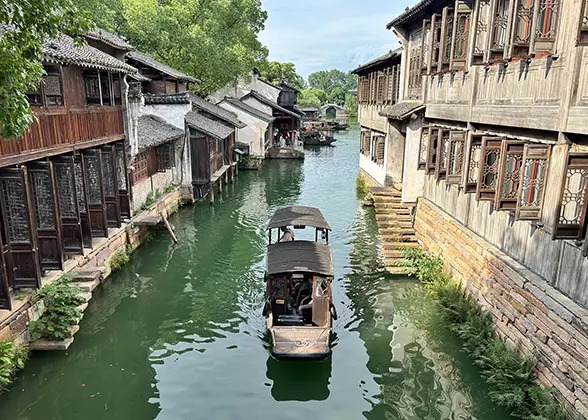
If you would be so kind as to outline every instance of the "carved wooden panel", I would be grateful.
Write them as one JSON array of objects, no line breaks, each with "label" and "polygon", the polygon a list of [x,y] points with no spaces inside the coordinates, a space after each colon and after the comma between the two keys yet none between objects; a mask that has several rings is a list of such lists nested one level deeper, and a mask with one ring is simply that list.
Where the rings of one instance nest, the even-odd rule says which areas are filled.
[{"label": "carved wooden panel", "polygon": [[419,146],[418,169],[422,170],[426,169],[427,165],[427,152],[429,143],[429,139],[431,128],[424,126],[421,131],[421,137]]},{"label": "carved wooden panel", "polygon": [[448,149],[449,149],[447,175],[447,184],[461,184],[463,173],[464,155],[466,132],[462,131],[451,131],[450,133]]},{"label": "carved wooden panel", "polygon": [[517,207],[515,215],[517,220],[540,220],[542,215],[543,204],[545,196],[549,160],[551,148],[546,145],[534,145],[526,144],[524,152],[519,187]]},{"label": "carved wooden panel", "polygon": [[518,141],[504,141],[502,145],[501,158],[499,170],[499,180],[497,184],[497,189],[495,203],[496,210],[515,210],[517,205],[520,181],[520,177],[522,166],[524,149],[525,143]]},{"label": "carved wooden panel", "polygon": [[503,138],[487,137],[483,137],[482,141],[480,175],[478,179],[478,184],[476,194],[476,199],[483,201],[494,201],[495,197],[499,174],[499,169],[502,147]]},{"label": "carved wooden panel", "polygon": [[570,153],[560,195],[560,201],[558,209],[559,218],[553,235],[554,239],[581,239],[584,235],[586,231],[586,221],[588,205],[588,154]]},{"label": "carved wooden panel", "polygon": [[481,174],[482,150],[482,140],[483,136],[477,135],[473,135],[468,153],[468,162],[467,173],[465,179],[465,189],[466,193],[476,193],[479,178]]}]

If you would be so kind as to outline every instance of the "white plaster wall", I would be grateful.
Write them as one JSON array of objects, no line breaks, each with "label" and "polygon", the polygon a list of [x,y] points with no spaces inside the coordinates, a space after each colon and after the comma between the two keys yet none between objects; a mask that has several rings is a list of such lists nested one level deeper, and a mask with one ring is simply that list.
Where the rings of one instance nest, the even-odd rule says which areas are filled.
[{"label": "white plaster wall", "polygon": [[184,130],[185,126],[185,116],[191,109],[191,104],[167,104],[145,105],[141,108],[140,115],[154,115],[163,119],[172,125]]},{"label": "white plaster wall", "polygon": [[252,97],[247,98],[243,99],[243,102],[267,114],[272,115],[273,115],[273,109],[269,106]]},{"label": "white plaster wall", "polygon": [[367,173],[376,181],[382,186],[386,185],[385,184],[386,178],[386,172],[385,165],[379,165],[372,161],[369,157],[364,155],[360,153],[360,168],[364,170]]},{"label": "white plaster wall", "polygon": [[238,80],[236,85],[229,85],[209,95],[209,98],[213,100],[214,103],[218,103],[226,97],[231,97],[240,98],[253,90],[261,94],[276,103],[281,90],[264,82],[251,75],[243,77]]},{"label": "white plaster wall", "polygon": [[238,118],[248,126],[238,130],[238,136],[239,142],[246,143],[250,146],[251,155],[258,157],[265,157],[264,137],[269,124],[266,122],[234,106],[227,102],[222,102],[218,105],[237,114]]},{"label": "white plaster wall", "polygon": [[178,170],[175,168],[172,169],[165,172],[159,172],[138,184],[133,186],[133,207],[136,212],[145,201],[149,193],[155,194],[158,189],[162,194],[166,188],[172,184],[173,176],[174,176],[172,172]]},{"label": "white plaster wall", "polygon": [[418,120],[410,122],[407,127],[404,160],[402,195],[402,201],[405,203],[415,203],[418,197],[422,196],[424,191],[425,174],[425,170],[418,170],[418,160],[420,144],[420,140],[422,127],[422,120],[420,117]]}]

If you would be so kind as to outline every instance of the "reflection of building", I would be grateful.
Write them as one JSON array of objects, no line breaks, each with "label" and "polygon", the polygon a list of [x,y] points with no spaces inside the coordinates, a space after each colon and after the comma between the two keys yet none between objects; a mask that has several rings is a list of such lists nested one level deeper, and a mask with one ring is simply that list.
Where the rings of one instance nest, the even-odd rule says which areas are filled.
[{"label": "reflection of building", "polygon": [[[380,110],[379,115],[388,118],[387,143],[398,144],[394,182],[402,185],[402,198],[405,203],[419,202],[415,226],[422,242],[445,256],[449,264],[494,315],[500,335],[540,355],[540,379],[562,391],[576,408],[588,408],[588,384],[574,380],[583,374],[583,368],[557,368],[559,357],[575,359],[576,351],[561,339],[561,334],[538,319],[544,315],[564,326],[565,332],[588,343],[588,323],[581,305],[588,305],[588,237],[588,125],[586,121],[587,64],[588,3],[544,0],[510,2],[506,0],[444,1],[423,0],[390,22],[403,47],[400,71],[399,101]],[[360,85],[360,103],[363,89],[373,94],[373,80],[362,78]],[[385,76],[380,72],[376,77],[376,92],[379,79]]]}]

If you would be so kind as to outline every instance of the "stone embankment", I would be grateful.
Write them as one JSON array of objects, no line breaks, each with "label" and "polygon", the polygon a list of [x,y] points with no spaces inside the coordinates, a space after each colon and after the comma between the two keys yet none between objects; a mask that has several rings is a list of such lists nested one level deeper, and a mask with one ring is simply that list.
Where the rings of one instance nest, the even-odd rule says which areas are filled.
[{"label": "stone embankment", "polygon": [[575,302],[553,287],[544,279],[534,273],[461,224],[436,205],[425,199],[420,199],[417,207],[415,227],[419,241],[435,254],[441,255],[451,269],[455,278],[462,282],[484,308],[493,314],[496,335],[513,346],[519,346],[521,351],[538,357],[537,375],[543,385],[556,388],[567,403],[583,416],[588,418],[588,310]]}]

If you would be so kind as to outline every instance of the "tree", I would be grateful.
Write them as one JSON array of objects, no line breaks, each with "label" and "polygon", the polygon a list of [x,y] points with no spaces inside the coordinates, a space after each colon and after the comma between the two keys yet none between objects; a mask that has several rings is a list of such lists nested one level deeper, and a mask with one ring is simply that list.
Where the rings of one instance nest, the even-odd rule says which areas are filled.
[{"label": "tree", "polygon": [[88,31],[91,27],[91,23],[86,14],[80,12],[71,0],[5,0],[0,3],[0,136],[4,138],[16,138],[21,136],[33,121],[34,117],[29,105],[26,92],[37,89],[44,73],[43,64],[43,41],[49,38],[56,38],[62,33],[74,36]]},{"label": "tree", "polygon": [[301,76],[297,74],[295,64],[291,62],[283,63],[275,61],[271,61],[263,64],[260,69],[263,77],[269,82],[276,85],[282,81],[284,81],[301,91],[304,87],[304,80]]},{"label": "tree", "polygon": [[104,3],[93,0],[75,0],[82,6],[91,12],[97,22],[123,36],[136,48],[171,66],[200,79],[201,83],[193,87],[198,93],[207,94],[227,85],[266,61],[268,52],[258,39],[258,35],[264,28],[268,13],[261,9],[261,0],[108,0]]},{"label": "tree", "polygon": [[308,80],[308,85],[314,89],[320,89],[326,92],[328,96],[328,101],[342,105],[345,103],[345,95],[351,90],[357,88],[358,81],[357,77],[350,72],[346,73],[335,68],[334,70],[316,72],[309,75]]},{"label": "tree", "polygon": [[297,103],[300,105],[311,105],[320,108],[323,103],[319,97],[316,94],[315,90],[302,90],[300,95],[298,97]]},{"label": "tree", "polygon": [[344,107],[348,115],[351,120],[356,121],[358,116],[358,109],[357,98],[354,94],[347,93],[346,95]]}]

